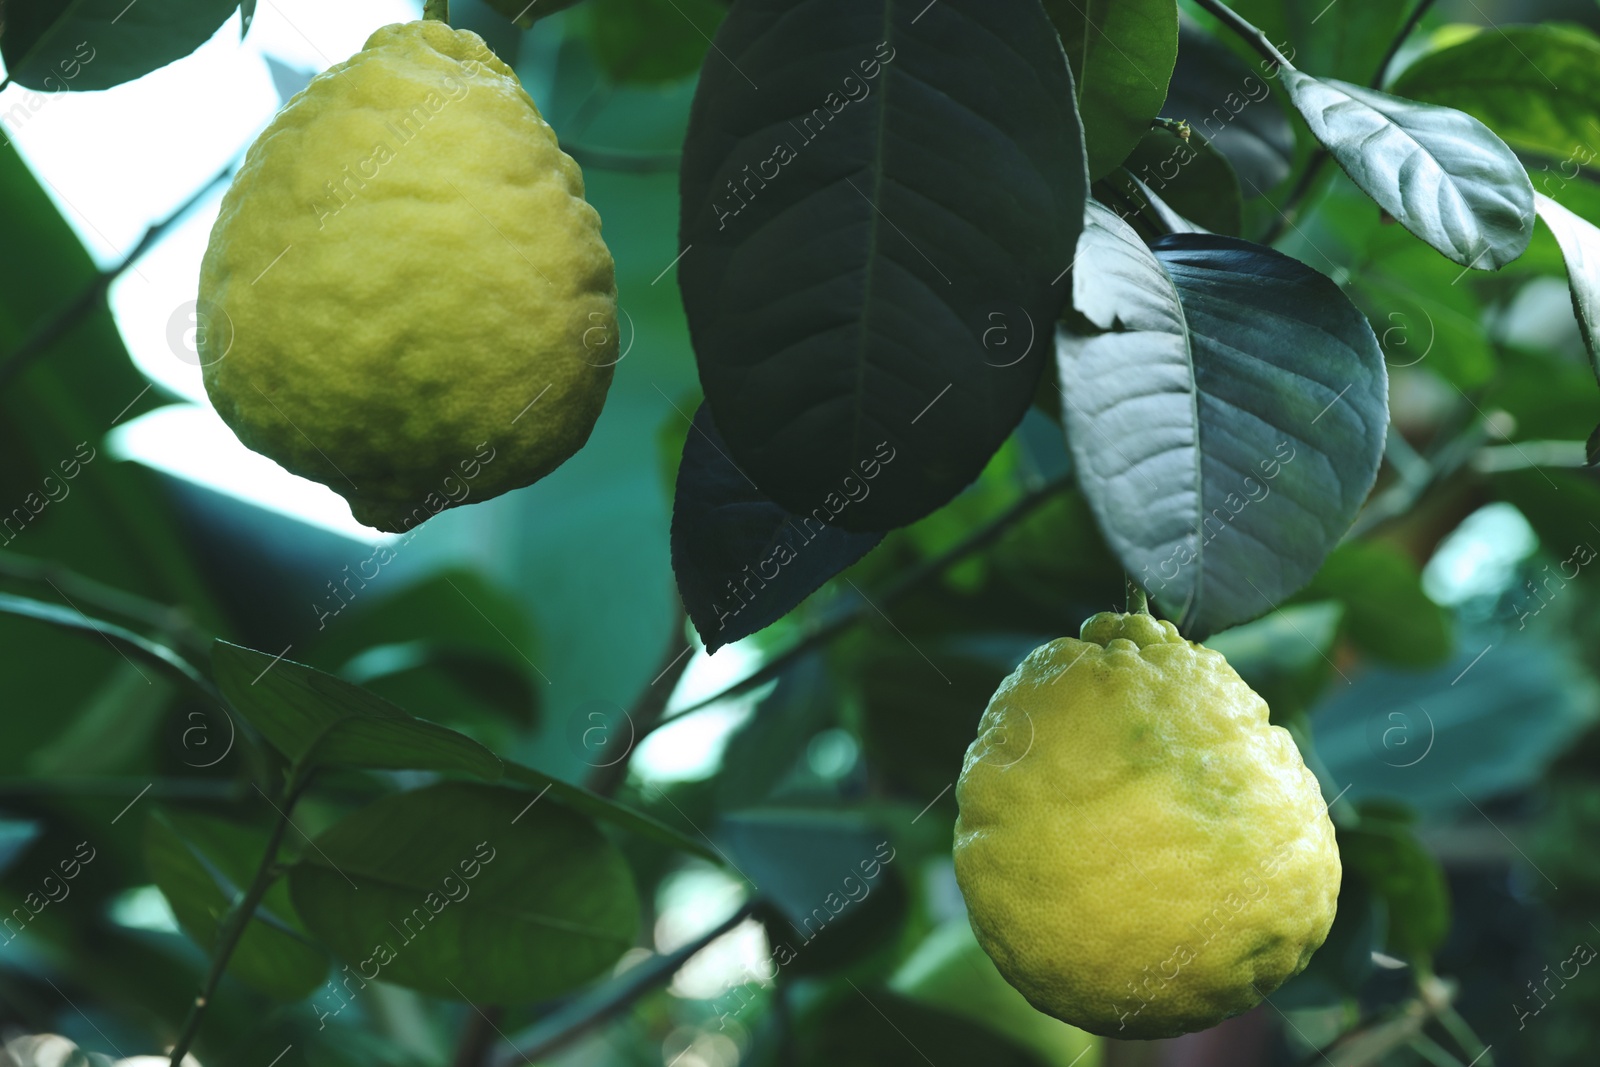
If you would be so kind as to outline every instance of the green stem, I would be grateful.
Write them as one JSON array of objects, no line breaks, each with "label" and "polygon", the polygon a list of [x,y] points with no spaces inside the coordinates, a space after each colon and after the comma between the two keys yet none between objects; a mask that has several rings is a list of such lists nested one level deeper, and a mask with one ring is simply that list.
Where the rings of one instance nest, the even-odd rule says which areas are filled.
[{"label": "green stem", "polygon": [[1280,67],[1294,69],[1290,61],[1267,37],[1263,32],[1219,0],[1195,0],[1198,6],[1210,13],[1269,61]]},{"label": "green stem", "polygon": [[1127,605],[1125,611],[1129,614],[1150,614],[1148,599],[1146,592],[1137,584],[1131,576],[1126,576]]},{"label": "green stem", "polygon": [[433,20],[449,24],[449,0],[425,0],[423,15],[424,20]]},{"label": "green stem", "polygon": [[276,858],[293,809],[308,780],[297,771],[292,775],[278,806],[280,816],[274,825],[259,865],[247,890],[225,919],[218,933],[214,957],[203,984],[184,1023],[170,1057],[170,1067],[179,1067],[194,1042],[208,1006],[213,998],[235,950],[258,906],[273,881]]}]

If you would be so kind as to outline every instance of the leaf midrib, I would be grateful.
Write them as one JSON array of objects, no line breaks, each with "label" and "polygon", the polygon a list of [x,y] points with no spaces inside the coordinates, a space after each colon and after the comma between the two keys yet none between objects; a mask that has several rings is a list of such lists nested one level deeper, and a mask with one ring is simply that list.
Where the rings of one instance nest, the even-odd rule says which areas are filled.
[{"label": "leaf midrib", "polygon": [[[878,252],[881,209],[878,204],[882,194],[885,172],[884,155],[887,133],[889,88],[894,76],[893,69],[886,66],[883,71],[884,77],[878,96],[877,127],[871,163],[873,174],[872,191],[868,198],[869,216],[866,277],[862,295],[862,319],[859,324],[856,357],[857,372],[852,395],[852,426],[849,456],[860,456],[862,428],[865,420],[864,399],[870,332],[865,321],[871,313],[872,298],[878,269]],[[893,45],[893,13],[896,0],[883,0],[882,39],[898,54]]]}]

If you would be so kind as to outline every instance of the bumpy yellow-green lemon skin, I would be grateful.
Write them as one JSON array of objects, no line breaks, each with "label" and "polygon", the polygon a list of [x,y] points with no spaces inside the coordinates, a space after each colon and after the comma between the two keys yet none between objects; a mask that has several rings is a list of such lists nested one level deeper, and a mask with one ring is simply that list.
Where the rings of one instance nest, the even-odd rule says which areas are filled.
[{"label": "bumpy yellow-green lemon skin", "polygon": [[357,520],[386,531],[402,532],[447,507],[489,498],[541,479],[584,445],[599,414],[619,356],[614,268],[595,210],[585,201],[582,176],[513,74],[476,35],[434,20],[379,28],[357,55],[319,75],[283,108],[249,150],[214,227],[201,271],[199,352],[206,388],[219,414],[247,446],[346,496]]},{"label": "bumpy yellow-green lemon skin", "polygon": [[1286,730],[1269,724],[1267,707],[1217,652],[1183,639],[1171,624],[1145,615],[1104,613],[1085,622],[1080,639],[1062,638],[1035,649],[1000,686],[984,713],[958,782],[954,861],[974,932],[1003,975],[1039,1010],[1094,1033],[1120,1038],[1159,1038],[1204,1029],[1252,1007],[1307,964],[1333,922],[1342,873],[1333,829],[1319,788]]}]

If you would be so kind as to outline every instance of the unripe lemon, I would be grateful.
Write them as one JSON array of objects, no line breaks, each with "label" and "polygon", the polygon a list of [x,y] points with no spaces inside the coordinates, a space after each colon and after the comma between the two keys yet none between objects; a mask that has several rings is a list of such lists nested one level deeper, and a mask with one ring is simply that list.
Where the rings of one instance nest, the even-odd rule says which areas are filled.
[{"label": "unripe lemon", "polygon": [[200,274],[199,351],[207,391],[221,416],[247,446],[346,496],[358,521],[389,531],[404,530],[449,506],[488,498],[541,479],[583,446],[599,414],[618,358],[613,264],[595,210],[585,201],[582,176],[513,74],[475,35],[433,20],[383,27],[354,57],[319,75],[278,114],[253,145],[223,201]]},{"label": "unripe lemon", "polygon": [[984,713],[956,788],[955,869],[975,934],[1002,974],[1039,1010],[1094,1033],[1121,1038],[1157,1038],[1204,1029],[1253,1006],[1305,966],[1331,927],[1342,875],[1334,833],[1321,792],[1286,730],[1269,724],[1267,707],[1218,653],[1181,638],[1172,624],[1142,614],[1103,613],[1085,622],[1080,639],[1062,638],[1035,649],[1001,685]]}]

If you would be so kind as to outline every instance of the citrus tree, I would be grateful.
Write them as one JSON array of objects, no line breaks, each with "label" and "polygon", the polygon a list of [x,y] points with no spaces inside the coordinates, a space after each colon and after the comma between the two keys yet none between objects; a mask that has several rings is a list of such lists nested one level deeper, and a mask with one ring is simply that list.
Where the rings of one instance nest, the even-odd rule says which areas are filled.
[{"label": "citrus tree", "polygon": [[[501,0],[355,5],[364,45],[323,53],[333,16],[311,6],[184,0],[8,0],[0,9],[0,190],[7,236],[0,262],[0,653],[6,694],[0,787],[0,1001],[10,1062],[509,1065],[514,1063],[1179,1065],[1576,1063],[1596,1038],[1595,748],[1600,329],[1600,11],[1586,5],[1280,0]],[[177,191],[122,245],[68,194],[164,172],[160,159],[91,159],[69,132],[134,100],[192,105],[213,70],[249,71],[275,98],[246,133],[186,128],[224,168]],[[152,144],[177,120],[147,105],[118,121]],[[331,524],[267,499],[251,478],[339,513]],[[281,61],[294,34],[311,47],[314,71]]]}]

